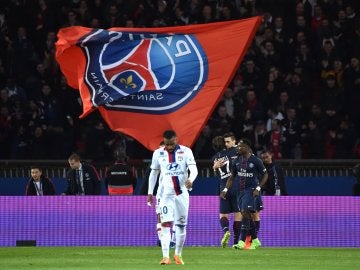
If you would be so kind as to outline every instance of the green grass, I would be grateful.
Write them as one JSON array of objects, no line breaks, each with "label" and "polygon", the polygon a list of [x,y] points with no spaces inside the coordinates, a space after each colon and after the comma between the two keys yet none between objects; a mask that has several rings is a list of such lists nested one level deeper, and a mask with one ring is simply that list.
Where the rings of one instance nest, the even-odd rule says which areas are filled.
[{"label": "green grass", "polygon": [[343,269],[352,270],[360,269],[360,249],[350,248],[262,248],[255,250],[241,250],[223,249],[215,247],[185,247],[183,252],[184,266],[174,264],[166,266],[162,266],[158,264],[162,256],[160,248],[156,247],[13,247],[9,248],[0,248],[0,270],[14,269],[18,270],[27,269],[73,269],[80,270],[99,269],[103,270],[110,269],[144,269],[148,270],[165,268],[170,269],[190,269],[203,270],[218,269],[222,270],[241,269],[249,270],[253,269],[270,270],[294,269],[305,270],[322,270]]}]

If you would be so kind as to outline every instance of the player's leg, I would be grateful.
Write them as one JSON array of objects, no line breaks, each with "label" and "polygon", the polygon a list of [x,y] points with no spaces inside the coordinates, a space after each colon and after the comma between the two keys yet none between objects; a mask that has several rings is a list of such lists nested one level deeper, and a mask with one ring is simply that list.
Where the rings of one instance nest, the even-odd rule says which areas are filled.
[{"label": "player's leg", "polygon": [[260,227],[260,212],[263,208],[262,196],[260,195],[255,198],[256,208],[256,212],[252,214],[253,226],[252,236],[253,242],[252,240],[253,245],[257,248],[261,246],[261,243],[259,239],[258,238],[258,234]]},{"label": "player's leg", "polygon": [[161,224],[161,220],[160,215],[161,211],[160,206],[160,198],[157,197],[156,200],[156,206],[155,206],[157,217],[157,223],[156,227],[158,238],[158,246],[161,246],[161,232],[162,234],[161,227],[162,227]]},{"label": "player's leg", "polygon": [[221,240],[221,245],[224,249],[227,246],[230,238],[229,221],[230,203],[228,200],[220,199],[220,211],[219,218],[220,224],[223,234],[223,236]]},{"label": "player's leg", "polygon": [[252,244],[257,248],[261,246],[261,243],[259,239],[258,238],[258,232],[260,225],[260,212],[258,211],[254,213],[252,213],[253,227],[251,230]]},{"label": "player's leg", "polygon": [[162,229],[161,238],[161,245],[163,256],[163,260],[159,263],[162,264],[169,264],[167,263],[162,263],[163,261],[168,262],[170,261],[169,253],[169,249],[171,237],[170,229],[173,223],[174,219],[174,211],[175,199],[175,195],[163,195],[162,199],[161,199],[160,203],[161,215],[160,213],[162,225],[161,231]]},{"label": "player's leg", "polygon": [[183,193],[177,196],[175,202],[175,240],[176,244],[175,248],[174,259],[176,264],[184,264],[184,261],[182,259],[182,252],[184,245],[186,237],[186,228],[188,216],[189,204],[189,195],[187,192],[183,192]]},{"label": "player's leg", "polygon": [[175,224],[173,224],[171,232],[171,235],[170,248],[175,248],[176,244],[176,228]]},{"label": "player's leg", "polygon": [[[253,212],[255,208],[255,202],[251,192],[249,191],[244,191],[239,197],[239,203],[238,203],[242,212],[241,236],[239,242],[235,246],[234,244],[233,248],[238,249],[244,249],[245,247],[245,241],[247,236],[250,229],[251,223],[252,221],[251,212]],[[250,249],[254,249],[254,248],[250,246]]]},{"label": "player's leg", "polygon": [[241,228],[241,224],[242,218],[241,211],[239,206],[238,201],[239,192],[235,191],[230,193],[229,192],[227,199],[229,207],[229,212],[234,214],[233,230],[234,236],[233,241],[234,239],[234,244],[237,244],[239,240],[240,236]]},{"label": "player's leg", "polygon": [[161,228],[162,229],[160,217],[160,214],[157,214],[157,223],[156,227],[158,238],[157,245],[160,246],[161,246],[161,236],[162,232]]},{"label": "player's leg", "polygon": [[242,217],[241,212],[235,212],[234,215],[233,231],[234,233],[234,244],[237,244],[240,238],[241,228],[242,221]]}]

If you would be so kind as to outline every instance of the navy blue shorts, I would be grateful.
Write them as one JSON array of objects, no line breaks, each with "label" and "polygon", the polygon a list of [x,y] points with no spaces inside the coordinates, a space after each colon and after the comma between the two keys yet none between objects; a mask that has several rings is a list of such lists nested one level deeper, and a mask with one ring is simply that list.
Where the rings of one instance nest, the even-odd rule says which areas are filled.
[{"label": "navy blue shorts", "polygon": [[261,194],[255,198],[255,207],[256,211],[260,211],[263,210],[263,203]]},{"label": "navy blue shorts", "polygon": [[240,209],[238,203],[238,193],[234,192],[230,190],[226,195],[226,200],[220,198],[220,213],[223,214],[233,213],[240,212]]},{"label": "navy blue shorts", "polygon": [[255,189],[247,189],[249,190],[241,191],[238,200],[239,209],[240,207],[242,213],[243,212],[251,212],[253,213],[262,209],[262,200],[260,196],[253,197],[253,190]]}]

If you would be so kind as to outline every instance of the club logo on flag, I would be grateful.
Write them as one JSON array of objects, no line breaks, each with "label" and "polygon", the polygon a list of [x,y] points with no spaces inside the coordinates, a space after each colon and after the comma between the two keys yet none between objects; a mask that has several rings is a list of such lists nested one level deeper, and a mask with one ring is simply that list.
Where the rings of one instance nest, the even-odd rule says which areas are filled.
[{"label": "club logo on flag", "polygon": [[[100,29],[92,32],[82,38],[78,44],[84,51],[87,62],[84,78],[91,95],[91,101],[96,107],[103,106],[108,109],[156,114],[163,114],[175,111],[188,103],[201,89],[208,76],[208,63],[206,55],[199,43],[193,35],[170,35],[147,33],[133,33],[108,31]],[[103,45],[99,46],[99,39]]]},{"label": "club logo on flag", "polygon": [[80,91],[83,111],[80,118],[85,117],[97,109],[111,130],[123,133],[135,139],[151,151],[157,149],[162,138],[163,130],[174,129],[184,146],[192,146],[220,100],[226,88],[230,83],[240,63],[252,41],[258,27],[261,23],[262,17],[258,16],[248,19],[193,25],[152,28],[125,28],[95,29],[77,26],[66,27],[59,30],[56,45],[56,58],[69,86]]}]

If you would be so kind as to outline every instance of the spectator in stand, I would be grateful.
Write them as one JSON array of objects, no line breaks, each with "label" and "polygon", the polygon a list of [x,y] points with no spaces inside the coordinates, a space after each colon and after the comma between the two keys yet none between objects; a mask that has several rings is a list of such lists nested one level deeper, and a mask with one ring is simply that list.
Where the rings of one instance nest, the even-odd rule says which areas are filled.
[{"label": "spectator in stand", "polygon": [[260,156],[260,153],[265,149],[267,141],[267,134],[266,129],[265,122],[261,120],[260,120],[256,122],[254,130],[250,140],[253,146],[252,149],[254,153],[256,156]]},{"label": "spectator in stand", "polygon": [[29,157],[29,147],[30,141],[29,136],[27,130],[24,125],[21,124],[16,127],[15,128],[15,133],[12,140],[10,148],[10,158],[13,159],[28,159]]},{"label": "spectator in stand", "polygon": [[[220,103],[214,115],[210,118],[209,123],[214,135],[218,135],[223,134],[227,132],[230,132],[232,128],[232,122],[233,122],[230,116],[228,115],[226,106],[224,104]],[[211,139],[210,141],[210,146],[211,144]]]},{"label": "spectator in stand", "polygon": [[351,120],[356,124],[358,131],[360,130],[360,105],[359,107],[360,101],[360,57],[353,55],[350,60],[350,65],[346,67],[344,72],[345,102],[346,106],[344,109],[348,114]]},{"label": "spectator in stand", "polygon": [[226,109],[227,113],[228,116],[233,119],[234,117],[234,112],[236,105],[237,107],[236,100],[234,97],[234,94],[233,89],[228,87],[227,89],[226,87],[224,94],[222,98],[222,102]]},{"label": "spectator in stand", "polygon": [[76,26],[81,25],[80,21],[78,19],[78,13],[77,15],[76,10],[69,10],[67,13],[67,17],[63,26],[61,27],[65,27]]},{"label": "spectator in stand", "polygon": [[216,20],[214,12],[212,6],[208,4],[205,4],[202,9],[201,15],[199,17],[198,23],[208,23],[215,22]]},{"label": "spectator in stand", "polygon": [[271,131],[267,133],[267,148],[272,152],[275,159],[279,159],[283,157],[282,151],[282,146],[284,141],[284,137],[283,136],[284,130],[279,119],[273,119],[272,122],[272,127]]},{"label": "spectator in stand", "polygon": [[29,153],[32,153],[32,158],[35,159],[46,159],[49,155],[48,156],[49,146],[49,138],[47,137],[46,130],[45,130],[40,126],[35,126],[32,133],[31,133],[29,149]]},{"label": "spectator in stand", "polygon": [[338,128],[333,134],[332,139],[332,141],[335,146],[335,151],[334,158],[339,159],[350,159],[354,157],[354,150],[356,138],[356,134],[351,122],[350,121],[346,119],[342,119]]},{"label": "spectator in stand", "polygon": [[278,112],[285,116],[286,114],[287,109],[292,106],[292,102],[289,95],[288,91],[284,90],[280,92],[278,100],[276,104],[276,108]]},{"label": "spectator in stand", "polygon": [[245,111],[235,119],[236,126],[235,124],[234,127],[234,132],[236,136],[242,136],[247,138],[251,138],[254,129],[255,123],[255,122],[252,116],[251,110],[249,109],[245,109]]},{"label": "spectator in stand", "polygon": [[308,102],[312,97],[311,98],[312,93],[308,90],[309,88],[303,80],[300,74],[299,74],[295,72],[291,72],[288,77],[289,79],[286,83],[286,87],[288,90],[289,88],[288,93],[292,100],[293,106],[301,113],[307,110],[308,108]]},{"label": "spectator in stand", "polygon": [[280,56],[276,50],[275,49],[274,44],[273,42],[269,40],[264,40],[266,41],[263,41],[260,47],[262,54],[258,59],[259,66],[263,67],[263,68],[267,73],[269,71],[270,67],[274,66],[278,68],[283,68]]},{"label": "spectator in stand", "polygon": [[[293,60],[293,65],[294,70],[296,70],[300,73],[301,73],[304,78],[304,81],[306,81],[310,83],[313,79],[314,77],[315,62],[311,55],[311,52],[309,47],[307,43],[305,42],[301,42],[303,43],[300,43],[296,52],[295,58]],[[308,86],[309,88],[312,86]]]},{"label": "spectator in stand", "polygon": [[272,81],[268,81],[266,85],[266,89],[265,90],[263,94],[262,92],[262,97],[261,99],[262,101],[263,99],[265,108],[269,108],[273,106],[276,102],[278,99],[279,94],[278,90],[275,86],[275,83]]},{"label": "spectator in stand", "polygon": [[258,121],[264,119],[265,115],[264,107],[262,103],[257,97],[256,93],[254,89],[251,88],[247,91],[246,96],[246,100],[244,104],[245,108],[248,110],[250,110],[252,117],[253,121]]},{"label": "spectator in stand", "polygon": [[243,83],[245,86],[250,87],[257,89],[261,89],[262,84],[261,80],[262,76],[261,70],[255,65],[255,61],[252,59],[248,59],[244,61],[244,68],[241,73],[243,79]]},{"label": "spectator in stand", "polygon": [[312,36],[311,33],[310,27],[306,18],[302,15],[299,15],[295,17],[295,25],[293,31],[292,29],[293,37],[294,38],[290,38],[289,42],[292,43],[298,33],[301,32],[303,33],[305,39],[310,41]]},{"label": "spectator in stand", "polygon": [[342,92],[338,86],[337,84],[335,75],[331,72],[326,78],[324,85],[324,86],[320,88],[319,98],[321,107],[322,106],[330,106],[339,109],[343,107],[343,103]]},{"label": "spectator in stand", "polygon": [[[5,87],[10,78],[17,86],[9,90],[11,94],[18,91],[23,101],[8,101],[1,99],[1,108],[6,116],[6,109],[2,109],[6,102],[11,118],[11,129],[0,130],[0,142],[4,137],[8,147],[18,145],[18,154],[1,147],[4,159],[26,157],[19,152],[26,148],[26,144],[18,144],[20,138],[16,134],[19,126],[30,127],[41,125],[29,116],[26,109],[32,100],[39,101],[42,97],[41,86],[47,84],[52,90],[50,106],[60,111],[57,123],[48,125],[46,133],[51,136],[54,149],[48,158],[62,158],[68,156],[69,150],[60,149],[64,143],[74,151],[78,150],[75,142],[84,142],[82,137],[93,125],[93,119],[89,117],[77,120],[82,110],[78,92],[67,86],[55,60],[54,44],[56,40],[56,34],[60,27],[77,25],[101,28],[132,26],[141,27],[203,23],[250,17],[256,15],[263,15],[263,21],[256,34],[257,42],[253,42],[247,51],[239,72],[234,76],[232,85],[237,102],[234,106],[235,121],[230,123],[228,130],[241,131],[237,136],[243,137],[244,110],[242,105],[248,88],[254,89],[259,100],[263,103],[264,112],[278,104],[278,111],[285,115],[288,107],[295,106],[299,117],[306,117],[300,121],[306,123],[313,117],[308,114],[310,108],[299,108],[291,87],[285,88],[287,82],[282,75],[295,72],[299,75],[306,91],[306,104],[319,103],[326,114],[324,125],[317,121],[319,127],[324,126],[327,145],[324,151],[330,151],[338,141],[331,140],[329,135],[338,130],[341,117],[348,116],[356,132],[360,133],[360,93],[359,64],[360,30],[358,5],[353,1],[283,1],[282,5],[273,5],[271,1],[212,1],[131,1],[125,6],[119,1],[108,2],[99,0],[91,1],[50,1],[38,0],[34,6],[28,1],[5,1],[0,10],[0,90]],[[343,93],[344,102],[334,109],[334,104],[325,104],[319,96],[319,91],[325,89],[321,83],[331,72],[336,78],[337,85]],[[289,91],[289,100],[275,105],[264,89],[271,92],[272,87],[276,93],[281,90]],[[150,157],[151,153],[143,147],[134,145],[126,152],[130,156]],[[64,136],[64,130],[69,125],[64,115],[70,115],[74,120],[74,135]],[[111,161],[111,151],[106,151],[102,158]],[[276,66],[281,68],[277,76],[272,71]],[[50,108],[43,108],[47,117]],[[32,158],[33,153],[28,151],[28,157]],[[263,116],[259,120],[266,121],[266,115]],[[73,140],[66,143],[61,140]],[[269,69],[269,73],[261,73]],[[83,158],[88,158],[85,152]],[[221,130],[217,134],[226,132]]]},{"label": "spectator in stand", "polygon": [[282,157],[288,159],[301,158],[301,153],[299,157],[299,153],[295,150],[298,150],[299,144],[299,140],[300,124],[297,119],[296,109],[293,107],[291,107],[287,109],[285,118],[282,122],[282,125],[284,129],[283,136],[282,153]]},{"label": "spectator in stand", "polygon": [[303,153],[303,158],[316,159],[320,159],[325,157],[323,155],[324,151],[324,136],[320,129],[318,128],[317,123],[315,120],[309,120],[307,125],[301,133],[300,135]]},{"label": "spectator in stand", "polygon": [[274,20],[274,24],[272,28],[274,33],[274,39],[276,42],[278,48],[279,46],[279,51],[283,52],[284,53],[285,51],[286,43],[288,40],[288,31],[287,26],[284,25],[284,22],[283,17],[279,16],[276,16]]},{"label": "spectator in stand", "polygon": [[194,156],[199,159],[209,159],[215,153],[211,146],[212,144],[212,139],[214,134],[212,130],[208,124],[206,125],[205,125],[201,132],[201,133],[195,144],[193,148],[194,150]]},{"label": "spectator in stand", "polygon": [[325,116],[321,106],[319,104],[315,103],[313,104],[312,104],[309,115],[308,114],[307,119],[311,119],[317,123],[317,126],[322,134],[326,133],[325,132]]},{"label": "spectator in stand", "polygon": [[11,139],[12,131],[12,123],[11,119],[12,119],[10,115],[9,110],[6,106],[1,106],[0,109],[0,150],[1,148],[0,155],[0,159],[5,159],[9,158],[10,154],[10,146],[12,138]]},{"label": "spectator in stand", "polygon": [[31,176],[28,182],[26,187],[26,191],[25,195],[28,196],[40,196],[51,195],[55,195],[55,188],[51,180],[43,175],[42,173],[42,169],[38,166],[32,166],[31,169]]},{"label": "spectator in stand", "polygon": [[284,117],[281,112],[277,112],[276,108],[270,107],[269,107],[267,111],[267,115],[268,117],[266,121],[266,132],[270,132],[273,129],[272,122],[275,119],[280,120],[280,121],[284,119]]}]

